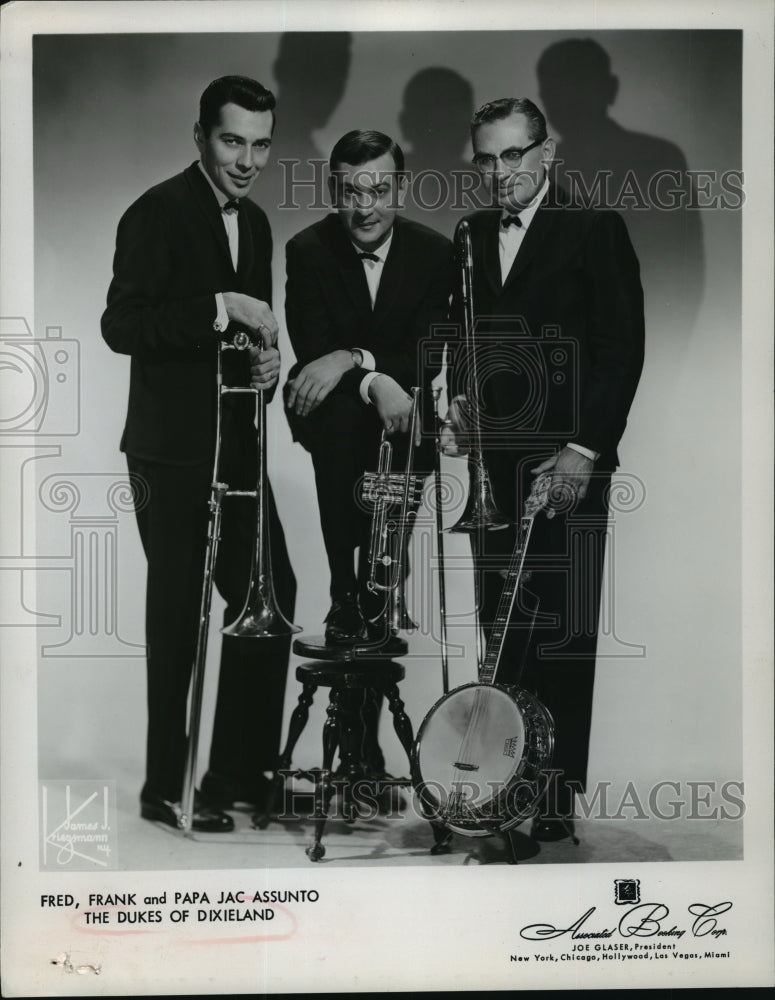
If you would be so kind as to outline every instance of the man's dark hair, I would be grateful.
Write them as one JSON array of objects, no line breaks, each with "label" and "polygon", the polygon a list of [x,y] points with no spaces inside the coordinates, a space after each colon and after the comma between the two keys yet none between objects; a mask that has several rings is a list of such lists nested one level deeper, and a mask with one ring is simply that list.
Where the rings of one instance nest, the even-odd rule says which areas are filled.
[{"label": "man's dark hair", "polygon": [[526,117],[528,125],[528,138],[532,141],[542,141],[547,138],[546,120],[543,114],[533,102],[526,98],[504,98],[483,104],[474,114],[471,120],[471,133],[472,137],[479,126],[488,123],[505,119],[514,114],[521,114]]},{"label": "man's dark hair", "polygon": [[275,95],[253,79],[241,76],[230,75],[219,78],[209,84],[200,98],[199,123],[206,138],[210,133],[213,127],[219,123],[221,107],[231,102],[251,112],[272,111],[273,123],[274,128],[274,109],[276,104]]},{"label": "man's dark hair", "polygon": [[388,136],[383,133],[373,130],[353,130],[344,135],[335,145],[330,156],[329,167],[332,174],[344,163],[356,166],[366,163],[379,157],[385,153],[390,153],[394,161],[397,173],[402,174],[404,170],[404,155],[399,145]]}]

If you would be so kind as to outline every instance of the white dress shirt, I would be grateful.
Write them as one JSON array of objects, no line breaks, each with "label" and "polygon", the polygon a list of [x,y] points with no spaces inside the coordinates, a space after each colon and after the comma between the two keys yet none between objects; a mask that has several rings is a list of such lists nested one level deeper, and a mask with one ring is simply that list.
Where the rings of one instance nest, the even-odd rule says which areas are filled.
[{"label": "white dress shirt", "polygon": [[[499,226],[499,248],[502,284],[504,283],[523,241],[528,228],[539,206],[546,196],[549,188],[549,182],[547,176],[541,189],[531,203],[519,212],[521,226],[511,225],[507,227]],[[502,218],[512,213],[504,212],[501,217]]]},{"label": "white dress shirt", "polygon": [[[386,241],[377,250],[365,251],[354,243],[352,245],[357,253],[369,252],[378,257],[377,261],[366,259],[361,259],[369,291],[372,308],[374,308],[385,262],[392,242],[393,231],[392,228]],[[371,404],[371,400],[368,394],[368,390],[371,383],[380,373],[375,371],[376,362],[371,352],[358,347],[353,349],[360,351],[363,360],[360,367],[369,372],[362,381],[360,387],[360,396],[367,404]]]},{"label": "white dress shirt", "polygon": [[[239,248],[238,216],[237,212],[227,212],[221,211],[221,217],[223,221],[229,245],[232,263],[236,274],[237,269]],[[228,325],[229,320],[222,294],[220,292],[215,295],[217,312],[214,327],[218,331],[224,331]],[[221,210],[230,199],[215,186],[200,160],[198,166],[213,191]]]}]

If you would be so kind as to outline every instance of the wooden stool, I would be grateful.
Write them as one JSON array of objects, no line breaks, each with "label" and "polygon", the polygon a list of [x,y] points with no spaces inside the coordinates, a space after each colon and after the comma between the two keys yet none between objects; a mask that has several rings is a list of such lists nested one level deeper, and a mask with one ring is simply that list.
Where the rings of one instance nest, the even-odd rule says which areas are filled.
[{"label": "wooden stool", "polygon": [[[313,777],[315,782],[314,841],[305,851],[312,861],[318,861],[326,855],[321,841],[335,784],[341,785],[343,813],[346,821],[355,822],[355,804],[352,787],[359,781],[373,782],[375,796],[393,787],[411,785],[409,778],[392,779],[385,775],[384,760],[376,735],[380,695],[387,698],[396,734],[409,760],[414,738],[411,724],[396,684],[406,676],[403,666],[388,659],[371,659],[367,661],[344,661],[322,660],[301,664],[296,671],[296,678],[302,683],[302,691],[290,720],[288,739],[280,758],[275,778],[275,795],[281,793],[287,775]],[[313,771],[291,771],[293,751],[308,720],[309,710],[318,687],[330,688],[326,722],[323,728],[323,766]],[[437,846],[449,840],[448,831],[432,823]],[[338,746],[341,764],[333,781],[332,766]],[[267,820],[274,802],[267,807]]]}]

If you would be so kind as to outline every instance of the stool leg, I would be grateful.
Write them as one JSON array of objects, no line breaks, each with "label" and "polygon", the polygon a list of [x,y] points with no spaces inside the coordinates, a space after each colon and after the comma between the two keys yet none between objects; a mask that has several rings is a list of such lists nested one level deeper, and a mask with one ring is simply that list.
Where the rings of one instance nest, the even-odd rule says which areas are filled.
[{"label": "stool leg", "polygon": [[[395,731],[407,755],[411,767],[411,760],[413,745],[413,732],[411,723],[404,709],[404,704],[400,696],[398,688],[395,684],[385,686],[385,692],[393,718]],[[450,852],[451,832],[441,824],[426,816],[431,826],[434,837],[434,844],[431,850],[432,856]],[[420,799],[422,809],[422,799]]]},{"label": "stool leg", "polygon": [[385,686],[385,693],[388,699],[390,710],[393,716],[394,729],[411,764],[411,759],[413,740],[413,732],[411,723],[404,709],[404,704],[400,696],[398,688],[394,683]]},{"label": "stool leg", "polygon": [[339,693],[333,687],[330,692],[326,723],[323,729],[323,760],[322,767],[315,775],[315,826],[314,843],[305,851],[311,861],[318,861],[325,856],[325,849],[321,843],[322,834],[325,827],[332,792],[331,773],[340,723]]},{"label": "stool leg", "polygon": [[363,775],[363,765],[361,757],[361,750],[364,738],[362,711],[365,693],[363,689],[340,691],[340,753],[341,763],[338,773],[343,776],[342,802],[344,818],[347,823],[355,823],[355,811],[353,803],[352,786]]},{"label": "stool leg", "polygon": [[382,696],[381,692],[375,689],[367,688],[365,692],[362,716],[364,726],[363,747],[363,756],[364,768],[368,777],[378,777],[383,775],[385,771],[385,760],[378,741],[378,730]]},{"label": "stool leg", "polygon": [[278,800],[283,798],[286,774],[290,771],[295,747],[308,720],[309,712],[317,685],[309,683],[303,683],[302,691],[299,696],[297,704],[291,716],[286,744],[279,758],[263,815],[254,817],[254,826],[260,829],[265,829],[274,810]]}]

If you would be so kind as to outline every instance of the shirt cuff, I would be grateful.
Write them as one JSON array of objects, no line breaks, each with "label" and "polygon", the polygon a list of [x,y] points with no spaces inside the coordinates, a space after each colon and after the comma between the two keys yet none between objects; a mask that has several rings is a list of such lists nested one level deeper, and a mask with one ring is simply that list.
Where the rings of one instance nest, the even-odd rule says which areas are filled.
[{"label": "shirt cuff", "polygon": [[568,442],[567,447],[568,447],[595,462],[599,457],[599,453],[585,447],[572,442]]},{"label": "shirt cuff", "polygon": [[356,350],[360,351],[363,360],[360,366],[363,369],[370,372],[374,371],[376,367],[375,359],[373,353],[359,347]]},{"label": "shirt cuff", "polygon": [[365,375],[360,384],[360,396],[367,405],[371,405],[372,402],[368,394],[368,389],[372,381],[381,374],[372,370]]},{"label": "shirt cuff", "polygon": [[215,293],[216,311],[217,309],[216,317],[213,323],[213,329],[219,333],[223,333],[229,325],[229,319],[224,300],[223,293]]}]

